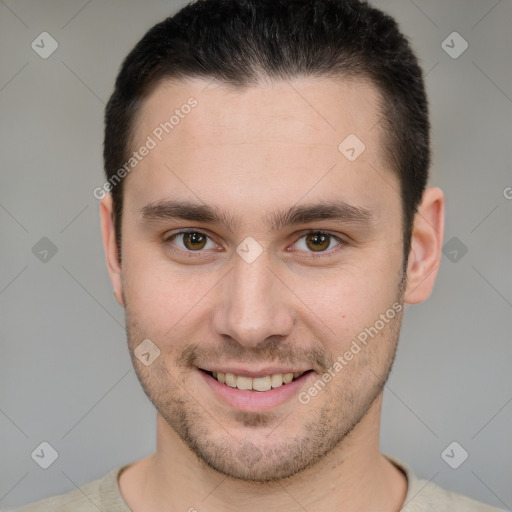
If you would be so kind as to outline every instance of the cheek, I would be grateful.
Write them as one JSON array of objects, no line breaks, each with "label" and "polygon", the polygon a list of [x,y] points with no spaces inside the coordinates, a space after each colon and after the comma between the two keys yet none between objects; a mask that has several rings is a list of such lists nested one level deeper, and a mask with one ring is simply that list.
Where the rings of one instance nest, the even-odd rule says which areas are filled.
[{"label": "cheek", "polygon": [[168,336],[172,338],[172,331],[178,329],[182,330],[198,313],[205,295],[214,284],[215,280],[207,274],[195,275],[193,271],[176,272],[172,270],[168,262],[153,258],[132,257],[127,254],[123,268],[123,287],[125,299],[130,309],[143,329],[156,337]]},{"label": "cheek", "polygon": [[307,306],[307,315],[311,323],[310,328],[316,332],[325,334],[324,340],[332,339],[331,349],[339,351],[342,347],[336,347],[340,342],[344,345],[367,327],[372,325],[390,308],[396,300],[400,275],[397,271],[399,260],[394,260],[392,266],[383,259],[374,261],[371,265],[354,265],[333,271],[322,277],[311,275],[296,281],[292,288]]}]

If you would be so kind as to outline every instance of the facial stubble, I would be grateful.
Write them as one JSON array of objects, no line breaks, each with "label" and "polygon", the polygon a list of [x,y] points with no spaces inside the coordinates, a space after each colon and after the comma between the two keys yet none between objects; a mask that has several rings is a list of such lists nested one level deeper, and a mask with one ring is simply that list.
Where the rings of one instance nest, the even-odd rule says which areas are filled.
[{"label": "facial stubble", "polygon": [[[406,282],[406,269],[405,265],[399,284],[395,303],[401,304],[402,308],[379,335],[362,350],[350,364],[363,371],[357,373],[358,379],[343,378],[344,368],[320,394],[307,405],[298,403],[285,420],[274,413],[250,413],[234,412],[230,419],[231,425],[234,419],[246,434],[241,437],[234,435],[226,429],[221,418],[217,417],[201,405],[200,399],[188,385],[195,369],[178,371],[184,366],[176,363],[185,359],[184,353],[198,347],[187,346],[175,360],[174,364],[161,355],[147,368],[134,356],[134,350],[141,340],[151,338],[151,334],[144,329],[125,297],[127,338],[134,368],[145,393],[160,414],[202,464],[225,476],[250,482],[269,483],[288,478],[315,465],[340,444],[350,442],[350,434],[366,415],[374,402],[379,398],[388,379],[395,358],[403,314],[403,298]],[[302,432],[288,432],[287,427],[290,417],[295,419],[301,414]],[[378,357],[371,357],[372,344],[386,344],[386,350]],[[269,431],[262,442],[251,439],[257,429],[265,429]],[[162,346],[172,340],[172,332],[168,332]],[[323,360],[333,362],[332,355],[325,353]],[[271,357],[263,360],[276,359],[275,346]],[[290,363],[286,358],[278,358],[283,364]],[[294,348],[290,347],[290,354],[294,353]],[[277,352],[287,353],[285,349]]]}]

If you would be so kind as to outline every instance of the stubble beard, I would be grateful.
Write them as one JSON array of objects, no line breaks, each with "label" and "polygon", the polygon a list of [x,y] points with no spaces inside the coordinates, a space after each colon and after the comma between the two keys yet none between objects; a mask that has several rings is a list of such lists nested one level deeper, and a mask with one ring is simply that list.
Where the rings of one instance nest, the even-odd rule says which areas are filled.
[{"label": "stubble beard", "polygon": [[[386,327],[387,335],[372,341],[362,350],[371,351],[371,343],[384,343],[388,346],[383,359],[371,358],[368,353],[355,357],[366,358],[367,362],[360,380],[350,382],[343,377],[343,372],[332,379],[328,395],[315,397],[308,405],[298,404],[288,418],[302,414],[300,433],[286,433],[287,418],[279,418],[273,413],[258,414],[237,412],[234,416],[240,426],[245,428],[247,434],[237,439],[223,427],[221,418],[216,419],[200,405],[200,401],[187,386],[192,372],[180,372],[178,379],[173,375],[163,357],[159,357],[148,367],[143,366],[134,356],[133,351],[140,341],[149,337],[140,324],[125,298],[127,335],[131,358],[137,375],[144,391],[159,413],[198,459],[200,463],[227,477],[254,483],[268,484],[288,478],[313,466],[334,449],[350,441],[350,434],[361,421],[381,394],[390,374],[395,357],[403,313],[403,294],[405,287],[405,273],[398,287],[396,302],[402,305],[402,309]],[[251,433],[260,428],[268,428],[270,432],[263,442],[251,440]]]}]

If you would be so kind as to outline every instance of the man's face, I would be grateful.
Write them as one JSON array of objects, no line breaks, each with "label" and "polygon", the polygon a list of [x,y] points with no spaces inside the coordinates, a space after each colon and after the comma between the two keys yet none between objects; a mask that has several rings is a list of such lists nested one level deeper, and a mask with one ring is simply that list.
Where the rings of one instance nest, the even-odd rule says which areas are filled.
[{"label": "man's face", "polygon": [[[136,371],[145,391],[167,423],[204,462],[218,471],[237,478],[265,481],[289,476],[313,464],[342,441],[376,403],[392,365],[401,322],[403,248],[399,181],[386,165],[382,149],[376,89],[363,82],[300,79],[237,90],[199,80],[160,85],[146,101],[137,120],[135,149],[145,144],[149,135],[156,143],[125,180],[122,226],[122,295],[125,303],[129,346]],[[159,356],[146,367],[132,352],[147,338],[160,350]],[[167,134],[156,129],[193,96],[198,105],[180,110],[179,120]],[[175,208],[180,202],[216,213],[222,222],[189,208]],[[226,377],[230,386],[215,379],[213,372],[232,373],[243,378]],[[334,208],[319,216],[322,206],[348,204],[333,217]],[[283,384],[282,374],[303,373],[301,377]],[[337,146],[352,134],[341,150]]]}]

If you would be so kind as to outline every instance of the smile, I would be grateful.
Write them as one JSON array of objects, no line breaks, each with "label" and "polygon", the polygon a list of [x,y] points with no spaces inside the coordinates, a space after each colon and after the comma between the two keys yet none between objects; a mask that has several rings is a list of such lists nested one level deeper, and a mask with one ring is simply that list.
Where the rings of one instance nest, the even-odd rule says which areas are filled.
[{"label": "smile", "polygon": [[232,388],[236,388],[240,390],[250,390],[263,392],[286,385],[299,378],[306,372],[280,373],[253,378],[245,376],[237,375],[232,373],[216,372],[211,372],[206,370],[202,370],[220,383]]}]

